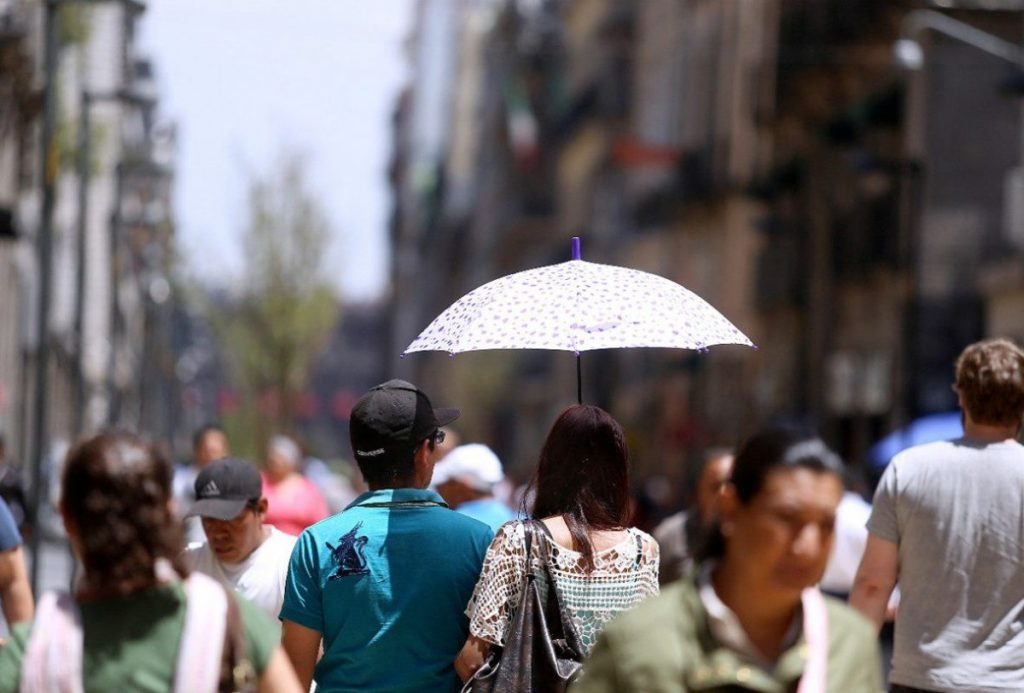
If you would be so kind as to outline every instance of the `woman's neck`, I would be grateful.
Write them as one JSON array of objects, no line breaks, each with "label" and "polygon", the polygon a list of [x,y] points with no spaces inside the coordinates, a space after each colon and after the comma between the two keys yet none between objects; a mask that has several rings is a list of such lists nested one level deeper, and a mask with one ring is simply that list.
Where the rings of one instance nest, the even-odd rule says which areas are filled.
[{"label": "woman's neck", "polygon": [[799,596],[793,599],[750,584],[748,573],[739,561],[723,558],[712,574],[711,582],[717,596],[736,616],[754,647],[769,660],[775,661],[781,653],[786,634],[791,626],[799,604]]}]

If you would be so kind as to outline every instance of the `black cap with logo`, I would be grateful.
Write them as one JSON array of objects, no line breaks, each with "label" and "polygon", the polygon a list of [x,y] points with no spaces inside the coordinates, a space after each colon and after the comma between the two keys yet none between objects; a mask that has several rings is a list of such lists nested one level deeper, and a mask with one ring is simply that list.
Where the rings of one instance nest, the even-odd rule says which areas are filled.
[{"label": "black cap with logo", "polygon": [[447,408],[434,409],[428,397],[414,385],[403,380],[394,379],[373,388],[358,401],[351,412],[350,423],[350,437],[354,453],[360,462],[371,462],[376,457],[383,456],[405,449],[412,449],[437,429],[454,421],[459,415],[459,410]]},{"label": "black cap with logo", "polygon": [[196,501],[185,517],[198,516],[221,520],[231,520],[239,516],[250,501],[259,499],[262,495],[262,481],[259,473],[254,466],[239,458],[227,457],[213,462],[207,466],[198,474],[194,486]]}]

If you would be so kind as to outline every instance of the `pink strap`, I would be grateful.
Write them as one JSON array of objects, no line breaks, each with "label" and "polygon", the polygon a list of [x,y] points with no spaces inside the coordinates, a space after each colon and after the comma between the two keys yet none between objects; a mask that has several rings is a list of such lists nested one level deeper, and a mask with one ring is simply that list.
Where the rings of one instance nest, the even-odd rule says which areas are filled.
[{"label": "pink strap", "polygon": [[40,599],[31,633],[23,660],[20,687],[21,693],[83,693],[81,669],[83,637],[80,615],[76,604],[68,593],[47,591]]},{"label": "pink strap", "polygon": [[220,584],[207,576],[198,572],[190,575],[184,582],[186,601],[185,621],[179,648],[174,685],[174,693],[186,693],[217,690],[221,674],[222,654],[226,624],[228,595]]},{"label": "pink strap", "polygon": [[798,693],[824,693],[826,689],[826,681],[829,641],[828,617],[824,598],[818,588],[809,588],[802,591],[801,598],[803,613],[803,628],[808,654],[807,661],[798,686]]}]

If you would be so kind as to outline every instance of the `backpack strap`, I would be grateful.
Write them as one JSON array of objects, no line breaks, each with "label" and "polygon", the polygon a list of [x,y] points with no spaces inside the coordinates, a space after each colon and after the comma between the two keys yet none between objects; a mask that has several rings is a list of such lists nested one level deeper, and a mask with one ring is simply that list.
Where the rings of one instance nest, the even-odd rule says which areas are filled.
[{"label": "backpack strap", "polygon": [[197,691],[217,691],[222,673],[222,660],[228,611],[228,594],[221,584],[201,573],[196,572],[191,574],[183,583],[186,599],[185,621],[178,652],[173,693],[187,693]]},{"label": "backpack strap", "polygon": [[21,693],[82,693],[82,659],[83,637],[80,613],[74,600],[68,593],[49,591],[42,595],[38,605],[33,626],[22,664],[20,687]]}]

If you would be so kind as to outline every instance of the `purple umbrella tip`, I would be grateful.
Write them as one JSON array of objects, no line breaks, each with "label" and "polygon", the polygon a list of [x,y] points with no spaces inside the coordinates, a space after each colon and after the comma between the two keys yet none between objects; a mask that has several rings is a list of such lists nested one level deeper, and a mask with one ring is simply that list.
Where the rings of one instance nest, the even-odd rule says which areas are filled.
[{"label": "purple umbrella tip", "polygon": [[572,239],[572,260],[580,260],[581,256],[580,237],[574,236]]},{"label": "purple umbrella tip", "polygon": [[404,359],[406,356],[406,352],[402,352],[399,356],[400,359]]},{"label": "purple umbrella tip", "polygon": [[454,352],[449,352],[448,354],[449,358],[454,358],[455,354]]}]

